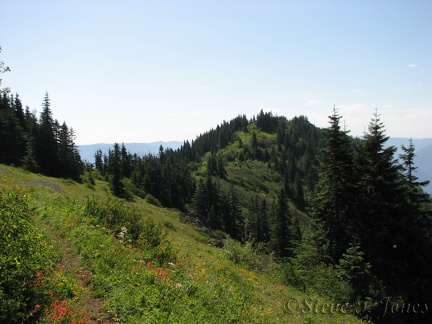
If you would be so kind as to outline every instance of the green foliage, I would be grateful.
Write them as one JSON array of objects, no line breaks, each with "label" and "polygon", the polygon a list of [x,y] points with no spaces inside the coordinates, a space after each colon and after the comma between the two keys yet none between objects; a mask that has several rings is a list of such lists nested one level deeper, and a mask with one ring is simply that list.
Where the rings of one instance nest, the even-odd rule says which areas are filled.
[{"label": "green foliage", "polygon": [[153,205],[158,207],[162,207],[162,205],[159,200],[150,194],[149,193],[145,195],[145,201]]},{"label": "green foliage", "polygon": [[311,216],[316,220],[316,239],[322,246],[326,246],[326,250],[319,258],[326,261],[330,259],[332,263],[336,263],[346,250],[351,238],[358,234],[352,231],[358,210],[356,204],[357,191],[356,186],[356,173],[354,172],[353,149],[350,139],[345,130],[341,130],[340,122],[341,118],[335,108],[330,118],[330,125],[325,134],[323,147],[319,154],[319,161],[318,172],[319,180],[315,188],[314,193],[311,198]]},{"label": "green foliage", "polygon": [[[199,321],[205,323],[224,322],[267,323],[285,322],[302,323],[308,319],[324,324],[326,318],[312,314],[288,314],[282,304],[288,295],[302,300],[304,295],[291,287],[287,287],[278,282],[278,267],[268,255],[263,253],[265,249],[261,243],[254,247],[250,243],[244,245],[245,251],[233,240],[234,249],[251,266],[235,263],[230,260],[224,250],[208,244],[212,239],[204,229],[194,227],[179,221],[182,215],[176,210],[156,207],[140,199],[130,202],[112,196],[106,184],[98,180],[92,191],[86,185],[51,178],[0,165],[0,188],[14,188],[27,187],[29,193],[25,199],[31,212],[30,223],[33,229],[46,227],[41,247],[44,257],[39,269],[35,268],[29,282],[33,284],[33,297],[28,311],[19,322],[63,323],[101,321],[140,323],[146,322],[159,323],[189,323]],[[342,314],[334,314],[335,321],[356,322],[355,318]],[[163,228],[176,229],[166,232]],[[18,190],[20,196],[24,191]]]},{"label": "green foliage", "polygon": [[[299,263],[301,272],[308,273],[308,266],[314,269],[314,274],[326,271],[332,275],[307,282],[306,285],[321,293],[332,285],[335,287],[332,292],[337,291],[350,301],[367,300],[373,307],[377,307],[386,294],[402,296],[408,300],[428,300],[425,287],[432,287],[426,271],[431,268],[424,260],[431,261],[432,249],[430,238],[432,227],[431,217],[423,208],[431,203],[420,189],[422,184],[416,181],[413,164],[414,150],[412,145],[408,148],[403,147],[402,166],[393,158],[396,148],[384,146],[388,138],[385,134],[384,126],[376,112],[369,125],[368,132],[362,140],[355,142],[347,137],[346,130],[342,131],[339,122],[341,118],[334,109],[320,154],[318,171],[319,179],[311,199],[311,214],[313,221],[314,248],[309,250],[321,264],[316,265],[316,261],[306,258],[300,253]],[[333,282],[333,277],[339,277],[341,285],[337,286],[337,282]],[[311,246],[311,242],[307,242],[304,246]],[[412,258],[415,250],[416,259]],[[344,285],[349,285],[351,292]]]},{"label": "green foliage", "polygon": [[227,237],[224,241],[223,249],[228,258],[229,259],[238,264],[245,266],[249,269],[253,270],[268,271],[268,272],[272,271],[276,268],[276,264],[271,257],[267,254],[262,252],[257,248],[253,248],[252,244],[248,242],[243,245],[238,241]]},{"label": "green foliage", "polygon": [[64,265],[53,266],[56,255],[46,248],[46,238],[42,234],[42,230],[34,226],[33,219],[35,212],[29,205],[28,194],[24,191],[10,191],[8,192],[0,192],[0,319],[1,323],[15,323],[27,321],[33,322],[46,315],[41,311],[47,309],[54,299],[72,298],[76,296],[78,289],[68,275],[64,271]]},{"label": "green foliage", "polygon": [[306,289],[305,284],[298,269],[290,262],[287,260],[283,261],[285,262],[280,263],[279,268],[280,268],[280,272],[281,280],[284,284],[295,287],[303,291]]},{"label": "green foliage", "polygon": [[[127,205],[122,200],[108,198],[105,202],[101,203],[93,199],[88,198],[83,209],[84,215],[90,218],[90,222],[95,225],[101,225],[111,229],[116,236],[120,235],[124,237],[123,240],[127,243],[143,246],[157,247],[163,243],[168,245],[166,238],[166,234],[163,230],[161,225],[155,223],[149,218],[142,217],[141,213]],[[126,232],[127,236],[125,237]]]},{"label": "green foliage", "polygon": [[16,322],[23,321],[29,313],[34,305],[34,295],[32,290],[29,286],[38,271],[42,269],[46,263],[44,260],[43,247],[41,240],[41,236],[33,226],[31,219],[33,214],[28,205],[26,195],[22,192],[0,192],[0,215],[1,219],[0,224],[0,294],[0,321],[5,321]]},{"label": "green foliage", "polygon": [[34,113],[31,113],[28,107],[24,110],[18,94],[14,96],[5,93],[0,96],[0,163],[22,167],[32,172],[40,172],[46,175],[65,178],[70,178],[76,181],[80,181],[80,177],[85,169],[75,143],[75,134],[72,128],[69,128],[65,122],[60,125],[58,121],[53,118],[48,94],[45,95],[39,120],[36,117]]}]

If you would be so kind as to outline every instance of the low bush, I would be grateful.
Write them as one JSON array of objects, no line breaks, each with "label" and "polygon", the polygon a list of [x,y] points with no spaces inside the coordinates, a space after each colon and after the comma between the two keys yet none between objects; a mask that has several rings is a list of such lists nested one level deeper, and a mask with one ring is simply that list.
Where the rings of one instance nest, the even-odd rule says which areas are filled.
[{"label": "low bush", "polygon": [[29,207],[27,193],[19,191],[11,191],[9,192],[0,192],[0,323],[17,323],[27,321],[33,322],[45,314],[43,310],[48,309],[55,299],[70,298],[76,296],[78,290],[72,279],[64,272],[64,265],[56,264],[56,255],[46,248],[47,242],[41,229],[35,227],[32,221],[34,210]]},{"label": "low bush", "polygon": [[150,194],[147,194],[145,197],[145,201],[153,205],[158,207],[162,207],[162,205],[159,200]]},{"label": "low bush", "polygon": [[263,253],[258,250],[253,248],[252,244],[248,242],[243,245],[238,241],[230,238],[224,239],[224,244],[223,248],[228,258],[229,259],[236,263],[247,267],[252,270],[270,271],[276,267],[276,264],[273,260],[270,255]]}]

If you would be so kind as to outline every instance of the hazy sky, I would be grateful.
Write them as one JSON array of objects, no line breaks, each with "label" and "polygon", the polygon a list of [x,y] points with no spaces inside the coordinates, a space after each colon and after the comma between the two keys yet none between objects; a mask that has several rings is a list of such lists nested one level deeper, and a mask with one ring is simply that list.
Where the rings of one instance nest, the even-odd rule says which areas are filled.
[{"label": "hazy sky", "polygon": [[377,107],[390,137],[432,137],[432,0],[270,1],[202,1],[173,0],[169,1],[42,1],[3,0],[1,4],[0,45],[3,49],[0,57],[12,70],[3,76],[3,84],[19,94],[24,104],[39,113],[45,92],[49,93],[54,117],[74,128],[77,135],[76,144],[124,142],[148,142],[192,139],[223,121],[244,113],[250,118],[262,109],[289,118],[305,114],[316,126],[325,127],[334,104],[339,108],[352,135],[361,135]]}]

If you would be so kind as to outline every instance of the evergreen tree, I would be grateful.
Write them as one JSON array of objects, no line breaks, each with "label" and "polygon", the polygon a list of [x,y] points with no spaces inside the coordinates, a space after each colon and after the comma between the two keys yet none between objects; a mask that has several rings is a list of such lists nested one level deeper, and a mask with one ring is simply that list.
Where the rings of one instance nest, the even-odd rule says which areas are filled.
[{"label": "evergreen tree", "polygon": [[59,171],[58,166],[58,145],[56,135],[57,131],[55,128],[55,122],[52,115],[48,93],[46,93],[43,103],[43,109],[40,115],[39,124],[35,147],[36,149],[36,160],[42,174],[50,176],[57,176]]},{"label": "evergreen tree", "polygon": [[103,159],[103,154],[101,150],[97,150],[94,156],[95,158],[95,169],[99,171],[101,175],[105,175],[105,169]]},{"label": "evergreen tree", "polygon": [[200,219],[208,226],[213,229],[223,229],[223,218],[222,216],[225,209],[223,205],[223,198],[219,187],[215,182],[214,184],[210,176],[211,175],[207,175],[205,183],[201,178],[198,182],[197,190],[194,195],[193,201],[194,209],[194,214]]},{"label": "evergreen tree", "polygon": [[405,177],[405,182],[407,187],[408,195],[409,202],[428,202],[430,197],[422,192],[421,187],[428,185],[430,181],[425,181],[419,182],[417,176],[415,175],[417,167],[414,166],[415,151],[415,147],[411,139],[410,139],[408,148],[403,145],[401,146],[403,153],[399,156],[402,162],[402,171]]},{"label": "evergreen tree", "polygon": [[224,214],[224,229],[226,233],[230,234],[232,238],[242,241],[244,238],[244,226],[243,217],[238,198],[237,193],[234,187],[234,185],[230,184],[229,192],[224,202],[225,207]]},{"label": "evergreen tree", "polygon": [[351,141],[347,134],[347,132],[341,129],[340,123],[341,117],[335,107],[331,116],[329,116],[330,121],[330,125],[324,137],[324,144],[319,154],[318,175],[319,179],[314,191],[311,201],[311,215],[314,219],[316,231],[316,243],[322,248],[322,253],[319,257],[321,260],[332,263],[337,263],[353,238],[356,234],[353,227],[353,223],[355,219],[356,208],[355,203],[356,196],[355,181],[355,176]]},{"label": "evergreen tree", "polygon": [[37,163],[36,156],[36,141],[38,130],[38,122],[35,114],[30,112],[28,105],[25,111],[25,118],[26,140],[26,144],[25,153],[22,162],[22,166],[27,170],[33,172],[39,172],[39,167]]},{"label": "evergreen tree", "polygon": [[205,221],[209,212],[209,203],[210,199],[209,195],[209,191],[206,185],[201,177],[198,181],[197,188],[194,195],[193,202],[193,207],[195,216],[197,216],[201,221]]},{"label": "evergreen tree", "polygon": [[292,220],[287,201],[285,190],[282,188],[279,192],[276,205],[274,208],[274,214],[272,234],[272,243],[273,249],[278,257],[282,259],[288,257],[292,257],[294,254],[294,245],[295,245],[293,232],[292,229]]},{"label": "evergreen tree", "polygon": [[24,156],[25,150],[25,146],[24,133],[13,107],[13,98],[10,98],[5,92],[2,96],[0,103],[0,163],[20,165],[22,157]]},{"label": "evergreen tree", "polygon": [[110,182],[111,186],[111,190],[113,194],[119,197],[124,197],[125,192],[124,187],[122,180],[122,175],[121,152],[119,144],[115,142],[114,146],[113,151],[109,151],[109,169],[111,177],[111,181]]},{"label": "evergreen tree", "polygon": [[406,248],[407,243],[403,234],[407,224],[407,217],[404,205],[404,195],[399,166],[393,156],[397,149],[391,146],[384,149],[384,145],[388,138],[385,134],[384,126],[376,112],[369,125],[369,131],[359,146],[359,151],[357,155],[357,171],[360,175],[358,185],[360,191],[358,197],[359,201],[358,208],[360,210],[356,225],[359,229],[360,243],[363,248],[367,259],[385,281],[391,282],[393,277],[399,277],[404,266],[401,262],[399,252]]},{"label": "evergreen tree", "polygon": [[411,300],[421,301],[430,298],[430,291],[432,291],[432,279],[429,274],[432,273],[432,204],[429,195],[423,192],[421,187],[427,185],[429,181],[420,182],[415,174],[417,167],[414,166],[415,148],[411,139],[408,147],[402,146],[403,153],[399,156],[402,162],[402,169],[405,180],[406,212],[407,221],[404,233],[406,242],[406,249],[402,250],[400,256],[405,262],[404,276],[406,285],[405,288]]},{"label": "evergreen tree", "polygon": [[81,160],[78,150],[74,142],[75,136],[73,129],[68,127],[65,122],[60,126],[58,135],[59,161],[59,171],[58,176],[66,178],[70,178],[74,180],[79,181],[80,177],[84,170],[84,165]]},{"label": "evergreen tree", "polygon": [[25,116],[21,101],[18,94],[15,95],[14,104],[14,109],[15,115],[21,127],[24,131],[26,130],[25,117]]},{"label": "evergreen tree", "polygon": [[131,174],[132,170],[131,159],[131,157],[126,148],[123,142],[122,144],[121,147],[121,155],[122,173],[122,177],[129,178]]},{"label": "evergreen tree", "polygon": [[260,211],[259,200],[259,195],[255,195],[250,198],[249,204],[247,206],[247,212],[245,220],[245,225],[246,239],[253,244],[256,245],[258,241],[259,231],[259,215]]},{"label": "evergreen tree", "polygon": [[268,242],[270,237],[270,227],[268,217],[267,203],[265,198],[263,198],[261,202],[261,204],[258,209],[257,226],[257,235],[256,242],[259,243],[264,242]]}]

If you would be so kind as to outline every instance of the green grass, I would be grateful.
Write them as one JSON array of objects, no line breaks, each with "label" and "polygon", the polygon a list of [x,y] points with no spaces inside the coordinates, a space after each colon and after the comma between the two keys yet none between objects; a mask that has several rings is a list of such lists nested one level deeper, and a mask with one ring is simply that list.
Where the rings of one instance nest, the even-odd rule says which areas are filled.
[{"label": "green grass", "polygon": [[[112,197],[105,182],[97,180],[94,188],[67,180],[51,178],[0,165],[0,190],[7,192],[13,191],[26,196],[29,206],[34,210],[33,223],[44,242],[44,249],[50,251],[52,267],[36,269],[35,280],[39,272],[51,280],[49,284],[43,283],[39,289],[47,289],[46,296],[50,297],[48,290],[56,290],[51,299],[38,309],[34,310],[38,300],[30,300],[29,308],[38,313],[41,322],[57,322],[68,323],[73,320],[85,322],[158,323],[361,323],[357,318],[339,311],[332,313],[327,309],[311,307],[304,303],[317,301],[316,296],[308,296],[292,287],[282,285],[277,267],[265,270],[254,270],[244,262],[236,263],[226,250],[215,247],[207,231],[181,222],[179,211],[158,207],[136,197],[133,202],[124,202]],[[304,312],[287,312],[284,306],[288,300],[300,302]],[[326,303],[325,299],[320,298],[321,305]]]}]

